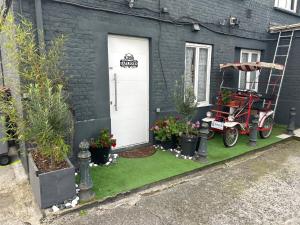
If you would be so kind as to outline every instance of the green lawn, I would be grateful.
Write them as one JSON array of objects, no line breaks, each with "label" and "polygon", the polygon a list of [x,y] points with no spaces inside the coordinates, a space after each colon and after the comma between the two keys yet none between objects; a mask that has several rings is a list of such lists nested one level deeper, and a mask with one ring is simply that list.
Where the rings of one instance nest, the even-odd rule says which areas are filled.
[{"label": "green lawn", "polygon": [[208,144],[208,162],[205,164],[189,160],[179,159],[169,152],[157,151],[153,156],[145,158],[131,159],[119,158],[118,163],[107,167],[95,167],[91,168],[91,172],[94,185],[94,189],[97,199],[103,199],[124,192],[164,179],[184,173],[217,162],[237,156],[244,153],[276,142],[280,140],[276,136],[284,132],[284,127],[277,126],[274,130],[272,136],[267,139],[258,139],[258,143],[257,147],[250,147],[247,145],[248,141],[248,136],[241,136],[236,146],[232,148],[225,148],[220,135],[216,135],[214,139],[210,140]]}]

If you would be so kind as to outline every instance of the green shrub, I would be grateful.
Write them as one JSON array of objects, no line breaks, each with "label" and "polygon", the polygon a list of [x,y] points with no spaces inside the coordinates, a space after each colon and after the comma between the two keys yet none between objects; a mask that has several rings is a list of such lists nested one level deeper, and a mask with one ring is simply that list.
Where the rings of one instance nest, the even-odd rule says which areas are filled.
[{"label": "green shrub", "polygon": [[[17,86],[19,82],[13,80],[9,82],[11,88],[14,92],[12,97],[6,97],[5,93],[1,93],[1,97],[0,110],[3,114],[1,121],[6,125],[6,137],[1,141],[14,140],[28,142],[35,144],[40,154],[51,159],[53,163],[63,161],[70,150],[70,145],[67,141],[73,130],[73,122],[67,101],[66,91],[63,90],[65,84],[61,67],[61,59],[63,55],[64,36],[60,36],[52,41],[47,49],[43,46],[38,46],[36,42],[35,31],[32,25],[28,20],[21,18],[20,23],[16,24],[12,15],[9,14],[5,22],[0,20],[0,36],[5,39],[4,47],[6,50],[9,61],[8,67],[15,69],[21,80],[21,86]],[[19,96],[27,96],[20,100]]]}]

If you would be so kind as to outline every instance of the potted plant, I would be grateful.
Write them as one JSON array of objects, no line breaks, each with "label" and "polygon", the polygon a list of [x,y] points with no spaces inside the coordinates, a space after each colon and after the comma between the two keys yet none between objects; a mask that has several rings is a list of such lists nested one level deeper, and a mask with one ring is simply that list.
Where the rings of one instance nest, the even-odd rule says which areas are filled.
[{"label": "potted plant", "polygon": [[183,120],[182,124],[182,128],[183,128],[181,135],[180,143],[181,147],[181,154],[187,156],[192,156],[194,155],[196,150],[199,137],[199,133],[200,123],[199,121],[193,122],[189,121],[185,122]]},{"label": "potted plant", "polygon": [[[0,22],[0,26],[1,34],[6,37],[5,47],[8,53],[9,61],[15,62],[14,66],[20,76],[22,84],[20,89],[17,80],[10,83],[10,87],[13,92],[6,101],[0,101],[0,110],[3,114],[2,121],[6,128],[5,140],[12,140],[22,143],[27,143],[35,148],[28,155],[29,178],[33,193],[38,203],[41,208],[47,208],[53,205],[62,203],[66,200],[72,198],[76,195],[75,186],[75,169],[67,157],[71,149],[71,145],[68,141],[73,133],[73,120],[70,108],[67,102],[67,98],[60,61],[62,54],[61,49],[63,49],[64,37],[57,37],[46,50],[40,51],[39,47],[36,45],[35,32],[31,23],[25,19],[21,19],[21,25],[15,25],[13,16],[9,14],[5,23]],[[19,96],[25,97],[22,100]]]},{"label": "potted plant", "polygon": [[101,131],[99,137],[96,139],[92,139],[90,144],[91,160],[93,163],[98,164],[104,164],[108,162],[109,154],[111,150],[111,147],[115,147],[116,145],[116,139],[114,139],[112,134],[110,133],[108,129],[105,129]]},{"label": "potted plant", "polygon": [[153,131],[155,139],[164,149],[173,149],[177,148],[178,144],[179,130],[178,122],[179,118],[177,116],[176,118],[172,116],[164,119],[157,120],[154,125],[151,129],[151,131]]},{"label": "potted plant", "polygon": [[192,120],[197,110],[197,103],[196,98],[194,93],[194,89],[190,83],[184,82],[184,77],[180,82],[176,81],[175,91],[174,92],[174,96],[175,106],[177,110],[183,117],[180,123],[178,126],[180,130],[180,138],[179,142],[182,150],[182,154],[188,156],[193,156],[196,150],[197,143],[198,139],[198,130],[200,126],[200,122],[198,121],[194,123]]}]

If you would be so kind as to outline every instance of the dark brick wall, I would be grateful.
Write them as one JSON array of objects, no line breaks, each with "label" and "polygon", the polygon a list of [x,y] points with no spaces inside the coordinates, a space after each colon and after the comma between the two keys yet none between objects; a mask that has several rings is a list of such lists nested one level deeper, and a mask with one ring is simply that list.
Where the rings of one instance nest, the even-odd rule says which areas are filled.
[{"label": "dark brick wall", "polygon": [[[151,62],[150,75],[150,106],[151,122],[158,116],[155,112],[155,108],[159,107],[163,111],[161,115],[172,113],[174,109],[171,97],[175,80],[180,78],[184,74],[185,42],[191,42],[209,44],[213,45],[211,80],[211,98],[215,95],[221,79],[219,68],[219,64],[238,60],[239,49],[244,48],[261,50],[267,53],[267,47],[270,42],[265,40],[271,38],[266,31],[270,22],[283,24],[300,23],[300,16],[296,14],[292,15],[273,9],[274,0],[253,1],[230,0],[161,0],[160,7],[168,7],[169,15],[161,15],[162,19],[170,21],[158,23],[155,19],[159,16],[159,0],[138,0],[134,9],[129,9],[125,0],[104,1],[92,0],[70,0],[72,2],[86,6],[87,8],[58,3],[48,0],[43,0],[42,3],[45,37],[47,43],[60,33],[67,36],[65,61],[67,66],[66,75],[69,79],[69,86],[72,104],[76,115],[76,147],[80,139],[96,135],[101,127],[110,126],[108,78],[107,45],[107,35],[110,33],[146,37],[150,39]],[[22,7],[16,3],[15,10],[35,21],[33,0],[22,0]],[[185,22],[200,21],[207,27],[201,27],[200,32],[192,32],[191,25],[175,25],[169,22],[178,19]],[[220,21],[227,19],[230,15],[239,17],[240,26],[235,28],[220,25]],[[118,11],[122,14],[134,14],[138,16],[123,15],[103,10],[86,9],[89,7],[96,7],[113,11]],[[199,117],[203,115],[208,108],[199,108]],[[168,92],[165,87],[161,64],[167,81]],[[152,17],[152,19],[140,18],[144,16]],[[230,35],[224,35],[220,32],[227,33]],[[212,33],[211,29],[218,31]]]},{"label": "dark brick wall", "polygon": [[[286,69],[285,77],[284,78],[277,110],[276,114],[276,118],[280,123],[287,124],[289,116],[289,109],[292,107],[296,107],[296,109],[300,110],[300,66],[299,62],[300,56],[300,32],[296,30],[295,35],[291,49]],[[276,47],[276,43],[270,43],[269,50],[270,48],[270,57],[273,57],[274,51]],[[296,118],[296,124],[299,128],[300,124],[300,118],[299,114]]]}]

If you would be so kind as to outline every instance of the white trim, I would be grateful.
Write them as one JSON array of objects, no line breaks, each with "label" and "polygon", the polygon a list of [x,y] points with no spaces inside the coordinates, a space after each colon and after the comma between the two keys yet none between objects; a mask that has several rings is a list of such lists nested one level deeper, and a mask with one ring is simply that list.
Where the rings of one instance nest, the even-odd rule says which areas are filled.
[{"label": "white trim", "polygon": [[288,0],[284,0],[285,2],[285,7],[281,7],[279,4],[279,2],[282,0],[275,0],[275,7],[280,8],[278,9],[283,9],[288,11],[296,13],[297,9],[297,0],[294,0],[294,9],[292,9],[288,8],[287,3]]},{"label": "white trim", "polygon": [[[257,50],[243,49],[241,49],[240,54],[240,62],[242,62],[242,56],[244,53],[248,54],[248,58],[247,61],[250,62],[251,62],[252,53],[253,54],[257,54],[258,56],[257,61],[260,61],[261,57],[261,51]],[[256,71],[256,80],[255,89],[257,92],[258,88],[258,82],[257,84],[259,77],[259,71]],[[238,86],[239,90],[241,87],[240,88],[241,75],[242,71],[239,71],[239,75]],[[250,72],[246,72],[246,81],[249,82],[250,82]],[[246,89],[250,89],[251,88],[246,86]]]},{"label": "white trim", "polygon": [[[205,101],[197,102],[197,107],[205,107],[210,105],[209,101],[210,97],[210,86],[211,68],[212,48],[212,46],[210,45],[200,44],[190,43],[186,43],[185,48],[189,47],[192,48],[196,48],[195,58],[195,62],[194,63],[195,67],[194,72],[195,72],[194,85],[194,93],[197,100],[198,92],[198,88],[199,70],[195,68],[198,68],[199,66],[199,49],[206,49],[208,50],[207,59],[207,68],[206,87],[206,99]],[[186,53],[185,55],[185,67],[186,65]]]}]

